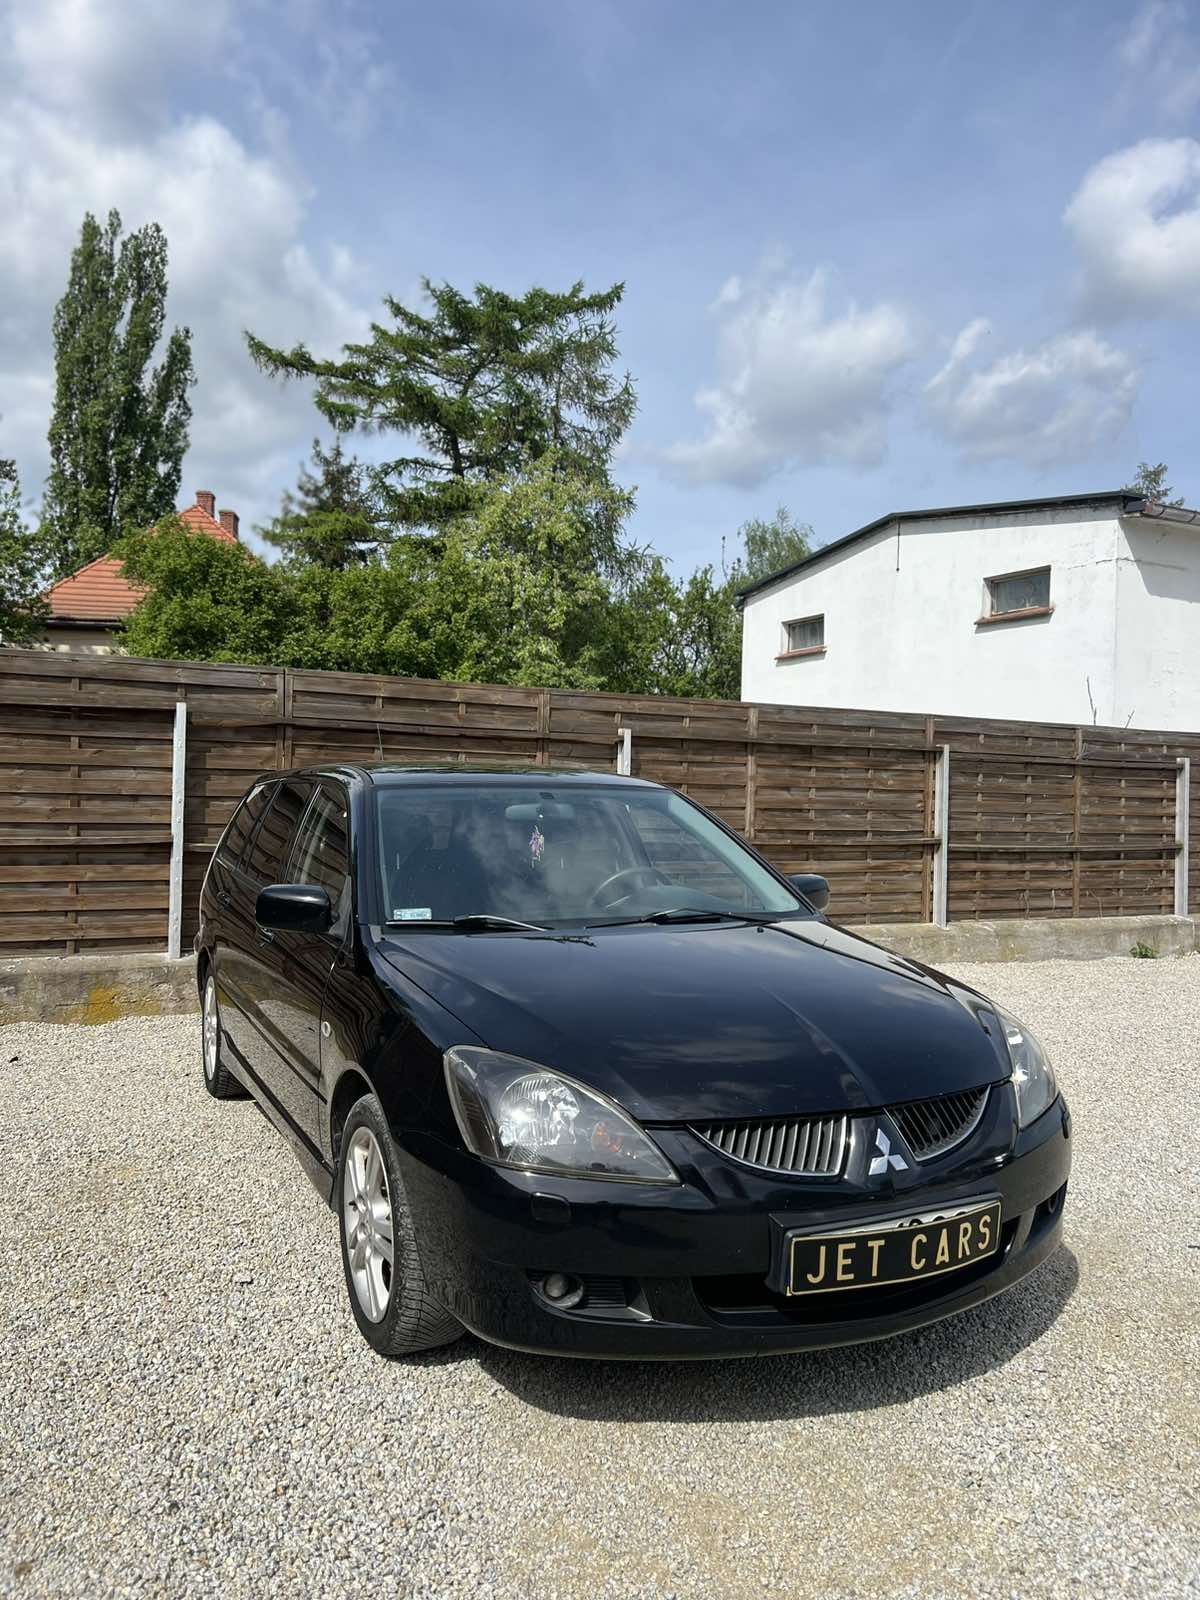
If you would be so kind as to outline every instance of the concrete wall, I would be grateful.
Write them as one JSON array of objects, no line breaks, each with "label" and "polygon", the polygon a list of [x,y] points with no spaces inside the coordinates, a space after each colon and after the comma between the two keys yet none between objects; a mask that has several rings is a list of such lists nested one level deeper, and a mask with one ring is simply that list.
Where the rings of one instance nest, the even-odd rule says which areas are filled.
[{"label": "concrete wall", "polygon": [[114,629],[102,626],[90,627],[57,627],[49,626],[45,635],[34,647],[48,649],[58,653],[97,655],[109,655],[119,652]]},{"label": "concrete wall", "polygon": [[[1132,726],[1187,730],[1200,725],[1200,674],[1195,669],[1195,641],[1200,635],[1200,531],[1073,508],[1058,511],[919,521],[892,526],[749,598],[744,611],[742,698],[769,702],[1036,720],[1124,725],[1133,712]],[[1051,617],[980,626],[987,578],[1046,564],[1051,567]],[[825,614],[825,654],[778,662],[786,619]]]},{"label": "concrete wall", "polygon": [[1182,730],[1200,727],[1200,529],[1146,519],[1123,519],[1118,531],[1117,618],[1114,659],[1114,725],[1123,726],[1132,713],[1132,726]]}]

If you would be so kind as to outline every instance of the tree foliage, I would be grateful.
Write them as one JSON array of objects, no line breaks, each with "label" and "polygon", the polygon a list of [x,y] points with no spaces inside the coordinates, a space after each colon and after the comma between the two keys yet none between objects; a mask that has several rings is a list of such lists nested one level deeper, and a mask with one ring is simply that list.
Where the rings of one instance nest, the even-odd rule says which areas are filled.
[{"label": "tree foliage", "polygon": [[241,545],[190,532],[175,516],[161,520],[154,530],[133,533],[116,545],[127,579],[149,591],[125,624],[121,644],[130,654],[168,659],[291,664],[286,658],[299,609],[286,573],[259,561]]},{"label": "tree foliage", "polygon": [[[190,534],[176,522],[121,544],[128,575],[150,591],[125,629],[124,645],[134,654],[617,692],[737,699],[740,685],[742,618],[735,599],[754,555],[742,530],[743,552],[724,578],[708,565],[677,581],[662,559],[630,543],[621,531],[632,500],[626,492],[596,483],[549,451],[526,468],[479,487],[472,511],[452,520],[435,536],[409,533],[342,566],[309,558],[267,567],[242,548]],[[785,513],[761,528],[793,527]]]},{"label": "tree foliage", "polygon": [[154,359],[164,332],[167,285],[167,241],[160,227],[152,222],[121,239],[121,216],[113,209],[103,227],[87,213],[72,257],[67,288],[54,313],[55,394],[49,432],[50,468],[43,508],[43,524],[55,576],[61,576],[110,549],[126,527],[146,527],[173,510],[178,492],[191,412],[188,390],[194,380],[188,329],[173,329],[157,364]]},{"label": "tree foliage", "polygon": [[1168,468],[1166,464],[1161,462],[1153,465],[1143,461],[1139,466],[1132,483],[1126,487],[1128,491],[1160,504],[1169,505],[1178,507],[1184,504],[1183,496],[1172,498],[1173,487],[1166,482]]},{"label": "tree foliage", "polygon": [[551,452],[524,472],[491,484],[471,515],[452,522],[437,538],[407,537],[363,562],[339,568],[315,563],[269,567],[238,546],[190,534],[177,521],[129,538],[118,547],[128,577],[150,591],[127,624],[122,644],[133,654],[477,680],[594,688],[603,686],[614,609],[643,572],[643,553],[609,535],[628,506],[628,496],[566,471]]},{"label": "tree foliage", "polygon": [[47,609],[41,595],[45,566],[44,553],[38,536],[25,523],[22,515],[19,480],[15,464],[9,459],[0,459],[0,644],[19,645],[33,643],[40,635]]},{"label": "tree foliage", "polygon": [[261,369],[277,377],[314,379],[316,405],[337,431],[395,432],[416,443],[416,453],[397,456],[374,471],[384,518],[396,529],[442,529],[473,511],[486,485],[522,472],[549,452],[563,473],[605,485],[612,453],[633,417],[636,405],[631,379],[613,374],[617,351],[612,313],[622,297],[623,284],[589,295],[578,282],[563,294],[536,287],[518,298],[479,283],[472,294],[424,280],[429,312],[412,310],[393,297],[385,301],[392,325],[373,324],[367,343],[346,345],[338,358],[316,358],[302,343],[285,352],[247,333],[249,352]]},{"label": "tree foliage", "polygon": [[798,524],[786,506],[780,505],[772,519],[751,519],[741,525],[738,535],[742,548],[737,558],[737,581],[744,584],[751,583],[780,571],[810,555],[813,530],[809,524]]},{"label": "tree foliage", "polygon": [[285,491],[279,514],[269,523],[254,530],[268,543],[280,549],[289,562],[300,565],[314,564],[338,571],[367,560],[379,543],[383,532],[375,497],[362,462],[345,455],[340,437],[326,451],[316,439],[312,446],[312,470],[301,464],[296,491]]}]

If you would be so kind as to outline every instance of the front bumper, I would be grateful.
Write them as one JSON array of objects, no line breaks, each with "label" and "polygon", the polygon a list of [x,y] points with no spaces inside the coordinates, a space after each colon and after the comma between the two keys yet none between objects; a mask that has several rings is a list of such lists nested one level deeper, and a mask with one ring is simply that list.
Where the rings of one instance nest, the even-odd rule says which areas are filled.
[{"label": "front bumper", "polygon": [[[521,1350],[598,1358],[677,1359],[792,1352],[884,1338],[964,1310],[1011,1286],[1038,1266],[1061,1243],[1063,1206],[1070,1165],[1070,1116],[1062,1098],[1001,1153],[984,1137],[898,1188],[885,1181],[868,1192],[846,1185],[778,1178],[731,1163],[682,1128],[652,1130],[684,1181],[679,1186],[659,1187],[546,1177],[496,1168],[428,1136],[398,1133],[404,1177],[430,1290],[468,1329],[490,1342]],[[998,1195],[1002,1204],[1001,1249],[982,1261],[922,1282],[787,1299],[776,1291],[779,1246],[788,1228],[868,1224],[877,1217],[958,1205],[981,1194]],[[538,1287],[546,1273],[568,1273],[586,1284],[586,1299],[571,1311],[552,1308]]]}]

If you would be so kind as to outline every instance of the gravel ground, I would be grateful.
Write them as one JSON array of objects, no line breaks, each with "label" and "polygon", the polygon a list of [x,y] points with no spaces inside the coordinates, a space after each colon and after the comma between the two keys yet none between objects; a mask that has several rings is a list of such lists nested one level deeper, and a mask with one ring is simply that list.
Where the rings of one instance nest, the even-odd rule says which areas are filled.
[{"label": "gravel ground", "polygon": [[284,1145],[248,1103],[215,1104],[200,1087],[197,1028],[191,1019],[132,1020],[96,1028],[0,1028],[5,1183],[0,1230],[0,1595],[298,1596],[707,1597],[1200,1596],[1200,1135],[1200,958],[962,968],[1031,1023],[1051,1051],[1072,1101],[1077,1142],[1065,1248],[1022,1287],[947,1324],[877,1345],[804,1357],[675,1366],[570,1363],[504,1354],[467,1339],[445,1353],[387,1365],[360,1342],[344,1302],[334,1225]]}]

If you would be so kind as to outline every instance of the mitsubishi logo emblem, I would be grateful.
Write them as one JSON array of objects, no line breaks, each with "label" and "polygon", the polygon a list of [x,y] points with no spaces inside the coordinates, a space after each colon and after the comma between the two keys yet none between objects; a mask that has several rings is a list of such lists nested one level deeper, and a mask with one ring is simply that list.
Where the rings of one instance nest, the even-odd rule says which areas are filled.
[{"label": "mitsubishi logo emblem", "polygon": [[868,1171],[871,1177],[883,1176],[890,1168],[897,1171],[907,1170],[908,1164],[900,1153],[892,1152],[890,1139],[882,1128],[877,1128],[875,1143],[876,1154],[870,1160]]}]

